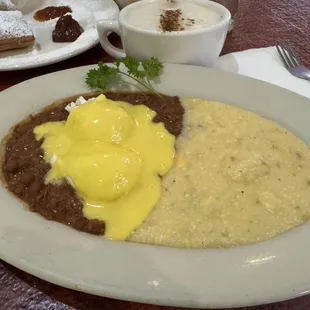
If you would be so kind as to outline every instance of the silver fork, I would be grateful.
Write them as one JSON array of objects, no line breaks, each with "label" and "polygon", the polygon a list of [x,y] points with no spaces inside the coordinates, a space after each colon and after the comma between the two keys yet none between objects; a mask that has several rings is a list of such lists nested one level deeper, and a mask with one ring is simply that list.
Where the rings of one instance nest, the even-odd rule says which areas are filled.
[{"label": "silver fork", "polygon": [[310,70],[301,64],[295,52],[291,46],[287,44],[281,44],[276,46],[278,52],[285,66],[290,73],[295,76],[302,79],[309,80],[310,82]]}]

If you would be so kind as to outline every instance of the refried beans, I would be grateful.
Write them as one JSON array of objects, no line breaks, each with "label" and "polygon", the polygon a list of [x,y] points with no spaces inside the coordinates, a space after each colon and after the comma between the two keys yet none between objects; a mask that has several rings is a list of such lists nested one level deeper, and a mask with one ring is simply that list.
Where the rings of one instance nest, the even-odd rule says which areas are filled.
[{"label": "refried beans", "polygon": [[[75,102],[80,95],[61,100],[51,105],[36,115],[31,115],[25,120],[15,126],[10,134],[4,142],[5,146],[2,170],[7,189],[14,194],[28,205],[30,210],[38,213],[48,220],[56,221],[67,225],[77,230],[97,235],[104,235],[105,227],[105,223],[98,220],[88,220],[83,214],[83,203],[77,195],[71,186],[65,183],[61,185],[49,184],[45,184],[44,180],[47,173],[51,167],[44,159],[44,153],[41,147],[43,141],[37,141],[32,130],[38,125],[48,122],[65,121],[69,114],[65,109],[66,105],[71,102]],[[138,92],[105,92],[105,96],[110,99],[124,101],[134,105],[143,104],[158,113],[153,122],[163,122],[166,128],[169,132],[177,137],[182,132],[184,110],[178,97],[164,96],[160,97],[154,94]],[[86,99],[98,96],[100,92],[81,95]]]}]

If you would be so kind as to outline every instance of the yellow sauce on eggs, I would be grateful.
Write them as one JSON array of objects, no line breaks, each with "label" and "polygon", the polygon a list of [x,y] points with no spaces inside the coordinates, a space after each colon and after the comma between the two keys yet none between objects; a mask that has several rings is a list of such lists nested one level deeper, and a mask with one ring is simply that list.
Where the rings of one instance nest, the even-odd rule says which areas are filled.
[{"label": "yellow sauce on eggs", "polygon": [[103,220],[106,224],[106,230],[105,235],[109,238],[117,240],[125,240],[133,230],[140,226],[161,197],[161,176],[167,173],[173,164],[175,137],[168,132],[162,123],[152,123],[156,113],[143,105],[134,106],[125,102],[108,100],[103,94],[95,100],[81,105],[72,109],[66,122],[49,122],[33,128],[37,140],[44,138],[42,146],[45,152],[45,160],[51,163],[52,167],[47,176],[46,182],[60,183],[66,178],[68,182],[73,184],[77,192],[82,198],[84,202],[83,212],[87,218]]}]

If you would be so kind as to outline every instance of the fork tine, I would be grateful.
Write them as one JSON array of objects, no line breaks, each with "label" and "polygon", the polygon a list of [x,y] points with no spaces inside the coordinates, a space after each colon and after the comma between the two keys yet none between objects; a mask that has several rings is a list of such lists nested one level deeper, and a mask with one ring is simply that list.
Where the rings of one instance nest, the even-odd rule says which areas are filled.
[{"label": "fork tine", "polygon": [[287,62],[290,68],[295,67],[296,67],[296,66],[293,61],[291,56],[287,49],[285,44],[281,44],[280,47],[281,47],[284,54],[287,60]]},{"label": "fork tine", "polygon": [[284,47],[287,51],[291,58],[294,65],[296,66],[300,66],[301,64],[297,55],[294,50],[289,44],[285,44]]},{"label": "fork tine", "polygon": [[276,44],[276,48],[280,57],[282,60],[286,68],[289,69],[290,67],[290,66],[287,60],[286,56],[282,47],[283,46],[277,45]]}]

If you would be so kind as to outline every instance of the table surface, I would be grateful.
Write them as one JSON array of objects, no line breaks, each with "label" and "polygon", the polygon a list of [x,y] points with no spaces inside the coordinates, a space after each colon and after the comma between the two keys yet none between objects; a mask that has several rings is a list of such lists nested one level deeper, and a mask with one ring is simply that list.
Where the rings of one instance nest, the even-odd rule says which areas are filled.
[{"label": "table surface", "polygon": [[[241,0],[235,27],[227,39],[223,52],[224,53],[269,46],[283,41],[292,43],[304,64],[310,68],[310,0]],[[84,294],[59,287],[36,278],[0,261],[0,310],[17,310],[21,309],[50,310],[103,310],[116,309],[141,310],[171,310],[176,308],[145,305],[113,300]],[[51,72],[89,64],[94,64],[100,61],[111,61],[112,59],[103,51],[101,47],[97,46],[84,54],[54,65],[36,69],[11,72],[0,72],[0,91],[27,79]],[[310,295],[296,299],[276,304],[241,309],[246,310],[303,310],[310,309]],[[116,45],[120,42],[118,36],[112,36],[112,40]]]}]

